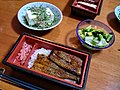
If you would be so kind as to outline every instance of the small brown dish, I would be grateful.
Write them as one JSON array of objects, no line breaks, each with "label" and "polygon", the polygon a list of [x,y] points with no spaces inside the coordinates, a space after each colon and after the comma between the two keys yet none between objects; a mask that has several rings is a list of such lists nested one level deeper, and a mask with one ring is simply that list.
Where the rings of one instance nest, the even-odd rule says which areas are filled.
[{"label": "small brown dish", "polygon": [[103,0],[73,0],[72,4],[71,5],[71,13],[76,15],[80,15],[84,17],[85,18],[89,18],[94,19],[98,14],[99,16],[102,5]]}]

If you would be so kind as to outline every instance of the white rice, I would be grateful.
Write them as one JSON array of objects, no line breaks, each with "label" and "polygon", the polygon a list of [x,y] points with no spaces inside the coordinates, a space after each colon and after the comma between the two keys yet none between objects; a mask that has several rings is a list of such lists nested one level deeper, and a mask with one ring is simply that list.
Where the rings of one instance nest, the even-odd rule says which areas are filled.
[{"label": "white rice", "polygon": [[34,62],[37,58],[38,53],[39,54],[43,54],[47,56],[50,54],[51,50],[48,50],[44,48],[40,48],[42,49],[36,49],[33,54],[32,54],[30,59],[28,63],[28,68],[31,68],[33,66]]}]

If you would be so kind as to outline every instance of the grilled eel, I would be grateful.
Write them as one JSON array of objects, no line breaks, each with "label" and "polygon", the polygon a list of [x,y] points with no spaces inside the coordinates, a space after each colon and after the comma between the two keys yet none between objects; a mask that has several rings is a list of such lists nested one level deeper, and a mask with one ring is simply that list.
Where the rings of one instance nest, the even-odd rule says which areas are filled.
[{"label": "grilled eel", "polygon": [[49,56],[50,59],[55,63],[61,67],[74,73],[77,75],[81,75],[81,71],[82,61],[79,57],[72,55],[62,51],[54,50]]},{"label": "grilled eel", "polygon": [[[35,60],[35,63],[40,63],[44,65],[48,66],[55,69],[61,69],[60,67],[59,67],[54,63],[47,58],[48,57],[43,54],[38,54],[37,56],[37,60]],[[63,70],[64,69],[62,69],[62,70]]]},{"label": "grilled eel", "polygon": [[69,79],[74,81],[78,81],[80,79],[78,77],[72,74],[67,72],[59,67],[54,63],[47,58],[48,57],[42,54],[38,54],[37,57],[37,58],[34,63],[33,67],[31,69],[46,73],[47,74],[57,77],[64,79]]}]

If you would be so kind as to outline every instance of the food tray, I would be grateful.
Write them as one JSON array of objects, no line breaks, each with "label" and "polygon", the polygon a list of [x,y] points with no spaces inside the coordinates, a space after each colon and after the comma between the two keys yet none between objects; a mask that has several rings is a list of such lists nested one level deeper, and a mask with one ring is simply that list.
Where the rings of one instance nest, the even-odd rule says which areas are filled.
[{"label": "food tray", "polygon": [[[28,72],[26,73],[34,75],[36,76],[40,76],[38,77],[43,78],[51,81],[52,82],[53,82],[63,85],[70,87],[70,88],[81,89],[81,90],[85,88],[87,78],[88,74],[89,66],[90,66],[91,54],[87,52],[73,48],[63,45],[55,43],[51,41],[47,40],[43,38],[39,38],[36,36],[30,34],[24,33],[20,35],[20,36],[12,48],[3,61],[4,64],[10,66],[10,67],[21,71]],[[33,54],[36,49],[40,49],[38,48],[43,48],[53,50],[60,50],[65,52],[76,56],[80,58],[81,58],[82,62],[81,73],[82,74],[78,76],[80,77],[79,83],[75,83],[69,82],[65,80],[48,74],[38,71],[33,70],[30,68],[28,68],[28,63],[30,59],[32,54]],[[25,58],[24,62],[20,61],[17,61],[16,58],[17,57],[19,52],[20,52],[22,47],[24,43],[25,41],[28,44],[32,47],[29,51],[29,53],[28,53],[26,58]]]},{"label": "food tray", "polygon": [[[81,2],[85,2],[85,0],[77,0],[72,0],[70,7],[71,5],[71,13],[78,16],[83,16],[85,18],[89,18],[94,19],[98,14],[99,16],[102,5],[103,0],[98,0],[100,1],[96,0],[97,1],[99,2],[95,3],[92,3],[88,2],[86,3],[97,5],[96,9],[91,8],[91,7],[79,4],[77,3],[80,1]],[[90,1],[88,0],[86,0],[86,1]],[[95,1],[95,0],[94,0],[94,1]]]}]

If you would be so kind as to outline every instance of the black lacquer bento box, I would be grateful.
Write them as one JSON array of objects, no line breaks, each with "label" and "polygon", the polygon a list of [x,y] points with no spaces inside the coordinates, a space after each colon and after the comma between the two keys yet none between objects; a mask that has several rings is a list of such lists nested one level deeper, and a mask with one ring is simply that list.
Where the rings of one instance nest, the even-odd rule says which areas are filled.
[{"label": "black lacquer bento box", "polygon": [[70,7],[71,7],[71,13],[75,15],[84,17],[85,18],[89,18],[93,19],[98,15],[100,15],[100,13],[102,5],[103,0],[72,0]]},{"label": "black lacquer bento box", "polygon": [[[86,83],[88,75],[89,68],[90,66],[91,54],[88,52],[80,50],[56,43],[53,42],[49,40],[32,35],[27,33],[24,33],[20,35],[20,36],[3,61],[4,64],[11,67],[12,68],[19,70],[38,77],[40,78],[49,80],[52,84],[52,82],[65,86],[66,86],[72,89],[72,88],[82,90],[85,88]],[[51,50],[48,55],[46,60],[45,58],[42,62],[44,55],[41,57],[39,59],[42,59],[39,61],[30,61],[33,55],[34,57],[35,53],[36,50],[43,48],[46,50]],[[51,58],[52,56],[50,55],[56,55],[57,58],[53,58],[53,61]],[[55,54],[54,51],[58,51],[60,53]],[[37,56],[35,60],[37,60],[38,58],[38,52],[36,55]],[[74,79],[75,80],[70,80],[70,78]],[[75,72],[78,72],[78,74],[75,74]],[[79,72],[76,70],[80,70]],[[58,56],[59,55],[60,55],[62,56]],[[42,63],[41,65],[41,61]],[[61,58],[62,57],[62,60]],[[45,60],[47,61],[44,61]]]}]

